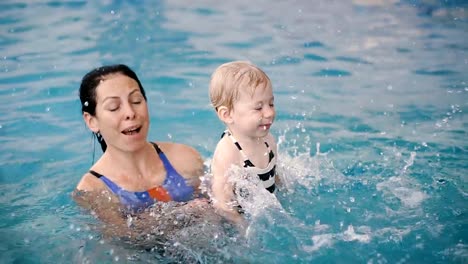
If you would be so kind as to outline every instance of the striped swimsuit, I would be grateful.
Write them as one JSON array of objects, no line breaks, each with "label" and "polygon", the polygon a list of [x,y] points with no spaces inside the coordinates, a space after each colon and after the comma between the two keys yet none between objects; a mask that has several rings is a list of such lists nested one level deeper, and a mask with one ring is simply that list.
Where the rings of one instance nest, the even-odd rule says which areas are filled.
[{"label": "striped swimsuit", "polygon": [[232,141],[240,152],[244,160],[244,164],[243,167],[247,168],[251,168],[254,172],[254,173],[258,175],[262,182],[264,187],[271,193],[274,193],[275,189],[276,162],[276,158],[273,152],[270,148],[267,142],[264,142],[268,150],[269,160],[268,166],[263,169],[258,168],[251,162],[243,151],[242,147],[240,145],[234,137],[230,132],[231,131],[225,130],[221,137],[224,137],[226,134]]}]

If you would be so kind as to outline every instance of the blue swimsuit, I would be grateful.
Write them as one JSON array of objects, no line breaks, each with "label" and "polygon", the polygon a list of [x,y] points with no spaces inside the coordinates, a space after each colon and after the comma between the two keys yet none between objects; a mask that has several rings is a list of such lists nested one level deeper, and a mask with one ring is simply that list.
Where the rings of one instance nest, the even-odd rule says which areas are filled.
[{"label": "blue swimsuit", "polygon": [[166,171],[166,177],[162,185],[150,189],[146,191],[138,192],[133,192],[125,190],[117,185],[108,178],[92,170],[89,171],[91,174],[102,180],[113,193],[118,196],[122,204],[128,209],[134,212],[138,212],[143,210],[158,201],[166,202],[170,201],[183,202],[193,199],[194,188],[186,183],[186,179],[178,173],[170,163],[166,156],[155,143],[152,143],[158,154],[163,164]]}]

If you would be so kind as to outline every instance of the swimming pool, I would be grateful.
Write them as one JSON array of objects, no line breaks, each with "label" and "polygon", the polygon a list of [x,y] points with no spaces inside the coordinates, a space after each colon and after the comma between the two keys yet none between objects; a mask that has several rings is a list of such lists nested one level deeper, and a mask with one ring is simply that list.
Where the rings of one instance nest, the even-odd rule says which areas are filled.
[{"label": "swimming pool", "polygon": [[262,67],[273,80],[277,115],[272,131],[278,139],[282,169],[292,186],[278,196],[283,210],[264,210],[251,226],[256,238],[244,245],[225,249],[232,262],[279,263],[466,263],[468,259],[467,175],[468,49],[467,4],[462,1],[373,1],[235,1],[231,2],[199,1],[187,5],[186,1],[144,1],[138,4],[132,1],[6,1],[0,3],[1,106],[0,129],[1,156],[0,177],[0,235],[0,257],[2,263],[111,262],[164,262],[153,253],[108,243],[88,226],[95,221],[72,201],[70,193],[93,160],[93,146],[91,135],[82,121],[77,91],[81,77],[90,69],[106,63],[126,63],[138,73],[148,96],[152,124],[148,138],[159,141],[170,140],[193,145],[208,161],[223,128],[209,105],[207,88],[210,74],[220,64],[229,60],[248,59]]}]

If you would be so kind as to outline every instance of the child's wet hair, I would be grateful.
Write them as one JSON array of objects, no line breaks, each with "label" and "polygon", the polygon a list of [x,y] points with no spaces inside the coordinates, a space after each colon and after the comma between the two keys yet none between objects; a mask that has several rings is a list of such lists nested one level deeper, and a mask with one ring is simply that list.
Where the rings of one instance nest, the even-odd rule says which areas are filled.
[{"label": "child's wet hair", "polygon": [[224,106],[231,110],[234,103],[239,97],[239,90],[248,88],[250,93],[253,94],[258,87],[271,87],[271,82],[269,78],[263,70],[248,61],[233,61],[221,65],[212,73],[209,89],[209,94],[212,106],[217,110],[219,106]]}]

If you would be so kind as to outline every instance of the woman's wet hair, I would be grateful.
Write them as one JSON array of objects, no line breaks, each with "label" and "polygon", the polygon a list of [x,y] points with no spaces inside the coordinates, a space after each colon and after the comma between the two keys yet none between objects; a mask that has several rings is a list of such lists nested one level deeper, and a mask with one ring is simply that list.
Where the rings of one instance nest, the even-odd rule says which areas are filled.
[{"label": "woman's wet hair", "polygon": [[[143,87],[135,72],[127,66],[122,64],[117,64],[115,65],[108,65],[97,68],[92,70],[85,75],[82,79],[79,91],[79,95],[81,103],[82,109],[82,113],[86,112],[93,116],[97,115],[96,114],[96,103],[97,105],[96,96],[97,95],[96,90],[97,86],[109,75],[114,74],[121,74],[126,76],[136,81],[145,100],[147,100],[145,92]],[[104,140],[99,132],[98,133],[94,133],[97,139],[101,146],[103,152],[106,150],[107,146]]]}]

